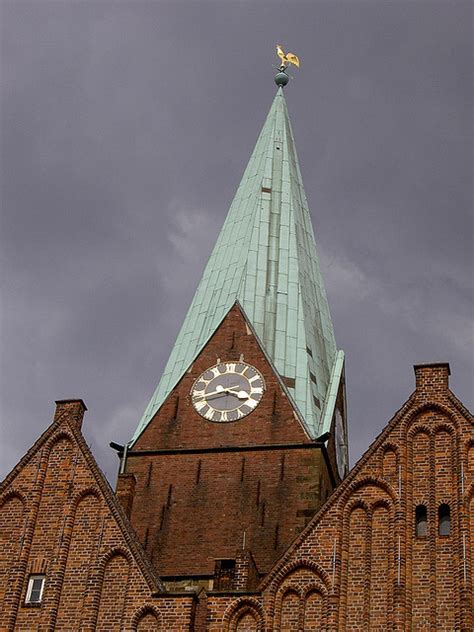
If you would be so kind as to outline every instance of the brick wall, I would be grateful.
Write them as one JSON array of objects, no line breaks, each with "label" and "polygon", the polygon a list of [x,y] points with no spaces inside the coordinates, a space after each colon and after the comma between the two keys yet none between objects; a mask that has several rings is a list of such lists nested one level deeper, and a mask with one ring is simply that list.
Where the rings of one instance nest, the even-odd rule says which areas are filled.
[{"label": "brick wall", "polygon": [[[245,321],[239,307],[235,306],[140,437],[127,458],[126,472],[134,475],[136,483],[131,512],[131,522],[161,576],[213,576],[215,558],[233,558],[236,547],[244,543],[251,550],[259,572],[265,573],[314,514],[333,487],[320,446],[310,439],[299,421],[278,379]],[[264,377],[266,388],[263,398],[255,410],[241,421],[230,423],[213,423],[201,417],[193,408],[190,397],[192,385],[202,372],[219,361],[233,361],[241,359],[256,367]]]},{"label": "brick wall", "polygon": [[[85,408],[80,400],[58,402],[53,424],[10,474],[0,488],[0,630],[152,630],[160,623],[161,629],[189,631],[194,616],[195,600],[193,595],[156,595],[161,586],[150,564],[141,551],[135,535],[107,483],[98,469],[79,431]],[[28,580],[30,574],[40,574],[46,577],[43,599],[40,604],[25,604]]]},{"label": "brick wall", "polygon": [[[427,630],[448,631],[473,629],[474,525],[474,430],[471,416],[448,389],[449,366],[445,364],[416,366],[416,391],[309,525],[262,582],[258,594],[244,596],[209,593],[208,630],[214,630],[369,630]],[[427,508],[427,535],[416,535],[415,511],[419,504]],[[441,505],[449,505],[451,521],[449,535],[440,535],[439,510]]]},{"label": "brick wall", "polygon": [[[57,412],[53,423],[2,484],[0,491],[0,630],[135,630],[215,632],[350,630],[444,631],[473,630],[474,556],[474,428],[471,415],[448,389],[448,366],[439,364],[416,367],[417,389],[346,478],[259,584],[246,587],[242,579],[253,567],[253,552],[234,546],[235,572],[241,591],[167,592],[154,573],[153,565],[140,546],[126,516],[95,463],[80,433],[81,415],[78,401]],[[24,603],[29,574],[45,574],[46,584],[41,606],[28,606]],[[420,506],[426,507],[427,525],[417,535],[416,510]],[[440,509],[449,506],[450,532],[440,532]]]}]

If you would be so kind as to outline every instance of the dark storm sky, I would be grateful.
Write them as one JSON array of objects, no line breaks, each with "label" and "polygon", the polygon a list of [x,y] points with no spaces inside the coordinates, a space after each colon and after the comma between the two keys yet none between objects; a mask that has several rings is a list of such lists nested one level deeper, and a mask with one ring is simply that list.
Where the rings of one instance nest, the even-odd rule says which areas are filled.
[{"label": "dark storm sky", "polygon": [[272,2],[46,1],[4,1],[1,5],[1,205],[1,473],[5,475],[51,421],[55,399],[82,397],[88,406],[83,432],[111,482],[116,478],[116,458],[107,443],[128,441],[153,392],[274,95],[275,43],[299,55],[303,63],[286,92],[339,347],[345,349],[352,464],[414,389],[413,363],[450,361],[452,390],[469,406],[472,401],[472,302],[471,57],[471,6],[470,2],[383,1]]}]

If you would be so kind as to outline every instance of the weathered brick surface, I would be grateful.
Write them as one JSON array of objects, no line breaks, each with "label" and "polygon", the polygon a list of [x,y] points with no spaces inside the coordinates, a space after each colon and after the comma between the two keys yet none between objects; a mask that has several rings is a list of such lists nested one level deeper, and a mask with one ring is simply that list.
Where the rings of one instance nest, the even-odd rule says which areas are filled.
[{"label": "weathered brick surface", "polygon": [[[318,514],[262,582],[259,593],[250,598],[209,594],[209,629],[240,630],[240,613],[246,613],[245,626],[252,616],[257,630],[387,630],[448,631],[473,629],[474,525],[474,469],[473,465],[474,429],[471,416],[448,389],[448,365],[416,366],[417,389]],[[415,537],[415,506],[425,504],[428,510],[427,536]],[[448,504],[451,512],[451,530],[448,536],[439,535],[438,511],[440,504]]]},{"label": "weathered brick surface", "polygon": [[[135,630],[237,632],[369,630],[468,631],[474,628],[474,427],[471,415],[448,390],[448,365],[416,367],[417,389],[346,478],[257,586],[248,587],[242,579],[252,571],[254,550],[234,548],[231,558],[236,559],[235,576],[241,591],[202,591],[199,595],[165,592],[113,493],[99,471],[79,431],[81,416],[70,402],[0,487],[0,630]],[[45,573],[47,581],[42,605],[28,608],[24,602],[29,573]],[[415,506],[426,505],[428,519],[426,535],[416,536]],[[439,534],[439,505],[450,506],[451,528],[448,535]],[[133,486],[128,479],[123,482],[128,493]],[[290,493],[286,502],[294,503]]]},{"label": "weathered brick surface", "polygon": [[[59,402],[53,423],[5,480],[0,489],[0,630],[138,630],[155,629],[182,630],[189,630],[194,610],[193,595],[171,597],[153,596],[162,587],[108,484],[99,471],[79,430],[85,406],[79,401],[67,403]],[[25,605],[25,600],[29,574],[46,574],[43,602],[38,606]]]},{"label": "weathered brick surface", "polygon": [[[229,313],[190,369],[181,380],[141,436],[127,458],[126,472],[135,476],[136,483],[130,519],[159,574],[165,576],[213,576],[215,558],[234,558],[236,547],[244,543],[253,554],[259,573],[265,573],[314,514],[333,487],[320,446],[310,439],[299,421],[277,377],[236,304]],[[234,361],[240,358],[256,367],[265,378],[266,390],[258,407],[244,419],[231,423],[213,423],[201,417],[193,408],[190,396],[192,385],[202,372],[219,361]],[[153,450],[170,450],[167,454],[149,454]]]}]

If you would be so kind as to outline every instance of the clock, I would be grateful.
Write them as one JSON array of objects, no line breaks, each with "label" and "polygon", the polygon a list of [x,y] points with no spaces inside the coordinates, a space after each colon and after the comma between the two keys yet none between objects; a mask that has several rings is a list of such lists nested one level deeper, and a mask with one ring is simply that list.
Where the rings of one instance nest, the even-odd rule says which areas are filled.
[{"label": "clock", "polygon": [[193,406],[198,413],[207,420],[215,422],[231,422],[239,420],[251,413],[259,404],[263,396],[265,385],[263,377],[255,367],[243,362],[222,362],[204,371],[193,384],[191,391],[191,398]]},{"label": "clock", "polygon": [[343,421],[342,416],[338,408],[336,408],[335,415],[335,441],[336,461],[338,473],[341,479],[344,478],[347,467],[347,453]]}]

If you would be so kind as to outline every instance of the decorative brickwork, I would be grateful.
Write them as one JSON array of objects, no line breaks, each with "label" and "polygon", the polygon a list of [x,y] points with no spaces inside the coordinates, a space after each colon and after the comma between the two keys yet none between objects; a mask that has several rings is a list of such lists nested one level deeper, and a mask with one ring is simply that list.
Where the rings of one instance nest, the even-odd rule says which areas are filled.
[{"label": "decorative brickwork", "polygon": [[[261,606],[263,623],[254,615],[255,625],[262,625],[267,631],[366,630],[468,631],[473,629],[474,491],[474,469],[473,464],[474,428],[471,416],[448,389],[448,364],[416,366],[417,389],[320,511],[261,583],[259,593],[251,598]],[[244,623],[227,623],[226,614],[240,608],[241,598],[210,593],[208,603],[208,630],[245,630]],[[415,510],[418,504],[427,506],[427,536],[415,536]],[[442,504],[450,507],[449,534],[440,534],[439,509]]]},{"label": "decorative brickwork", "polygon": [[[107,482],[99,470],[80,432],[85,407],[81,399],[58,403],[53,423],[4,481],[0,489],[0,630],[124,630],[156,629],[159,622],[169,630],[189,630],[195,607],[193,595],[152,598],[162,586]],[[44,574],[46,578],[42,603],[25,604],[28,578],[32,574]]]},{"label": "decorative brickwork", "polygon": [[[0,487],[1,572],[0,577],[0,630],[110,630],[222,632],[312,632],[319,630],[469,631],[473,629],[474,555],[474,426],[471,416],[449,389],[447,364],[416,366],[417,388],[347,477],[258,585],[252,551],[237,548],[221,570],[231,569],[238,588],[192,592],[167,592],[156,576],[151,561],[138,542],[123,510],[95,463],[81,435],[78,408],[68,404]],[[41,604],[24,603],[30,574],[47,577]],[[417,526],[417,510],[421,506],[426,507],[426,523]],[[133,481],[125,476],[124,490],[133,490]]]}]

